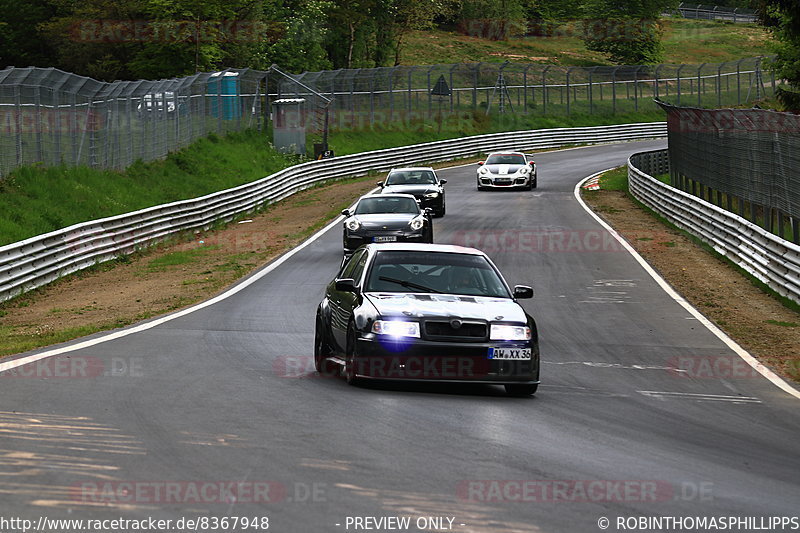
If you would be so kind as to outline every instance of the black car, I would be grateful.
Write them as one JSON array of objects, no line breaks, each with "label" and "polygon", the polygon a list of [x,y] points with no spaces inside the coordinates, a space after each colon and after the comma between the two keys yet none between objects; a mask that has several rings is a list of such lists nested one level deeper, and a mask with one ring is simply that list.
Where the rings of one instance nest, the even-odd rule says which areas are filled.
[{"label": "black car", "polygon": [[535,321],[518,303],[518,299],[533,297],[533,289],[520,285],[510,289],[491,260],[480,250],[448,245],[390,244],[370,244],[357,250],[328,286],[316,314],[315,345],[315,366],[320,373],[328,373],[337,363],[350,384],[366,379],[502,384],[509,395],[524,396],[535,394],[539,383],[539,360],[538,333]]},{"label": "black car", "polygon": [[447,183],[447,179],[439,179],[433,169],[429,167],[393,168],[385,180],[376,184],[381,188],[380,193],[402,193],[414,195],[420,203],[423,208],[431,208],[437,217],[444,216],[446,212],[445,191],[443,185]]},{"label": "black car", "polygon": [[489,154],[485,161],[480,161],[477,173],[477,190],[509,188],[522,188],[526,190],[530,190],[537,187],[537,169],[534,161],[521,152],[498,152]]},{"label": "black car", "polygon": [[341,212],[346,218],[343,224],[343,246],[346,257],[362,245],[375,242],[410,242],[433,243],[433,229],[430,212],[422,209],[413,195],[403,194],[388,194],[386,195],[367,195],[360,198],[352,210],[346,209]]}]

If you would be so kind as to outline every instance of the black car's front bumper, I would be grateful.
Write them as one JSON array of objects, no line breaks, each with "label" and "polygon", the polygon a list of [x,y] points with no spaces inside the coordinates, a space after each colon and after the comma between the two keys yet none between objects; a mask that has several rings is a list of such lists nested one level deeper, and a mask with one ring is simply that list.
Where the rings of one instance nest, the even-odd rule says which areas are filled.
[{"label": "black car's front bumper", "polygon": [[[357,339],[354,362],[357,377],[389,380],[434,381],[504,384],[539,384],[539,356],[537,347],[528,342],[494,341],[476,343],[470,342],[445,342],[411,338],[395,338],[372,334],[366,334]],[[495,360],[488,357],[490,347],[506,347],[531,348],[532,358],[527,360]]]},{"label": "black car's front bumper", "polygon": [[345,253],[352,253],[362,245],[376,242],[374,237],[394,237],[395,240],[385,242],[406,242],[425,243],[426,231],[424,227],[417,231],[371,231],[351,232],[347,229],[343,235],[343,245]]},{"label": "black car's front bumper", "polygon": [[512,176],[501,176],[491,175],[478,175],[478,183],[480,187],[489,188],[501,188],[522,187],[526,187],[532,177],[530,174],[522,176],[510,175]]}]

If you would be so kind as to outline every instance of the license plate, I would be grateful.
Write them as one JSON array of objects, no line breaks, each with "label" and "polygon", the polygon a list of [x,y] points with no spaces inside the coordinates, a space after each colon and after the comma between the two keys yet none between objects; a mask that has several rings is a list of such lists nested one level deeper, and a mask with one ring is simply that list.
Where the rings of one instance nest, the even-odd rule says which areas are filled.
[{"label": "license plate", "polygon": [[489,359],[502,360],[531,360],[531,348],[515,348],[493,347],[489,348],[488,357]]},{"label": "license plate", "polygon": [[396,242],[398,237],[394,236],[377,236],[373,238],[373,242],[377,243],[388,242]]},{"label": "license plate", "polygon": [[507,184],[511,183],[511,179],[497,179],[494,181],[498,184]]}]

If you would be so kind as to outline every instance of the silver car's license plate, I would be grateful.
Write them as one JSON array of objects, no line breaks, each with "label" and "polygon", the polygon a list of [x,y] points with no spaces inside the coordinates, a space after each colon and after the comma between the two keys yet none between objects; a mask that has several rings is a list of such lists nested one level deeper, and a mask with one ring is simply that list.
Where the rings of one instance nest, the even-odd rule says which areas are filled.
[{"label": "silver car's license plate", "polygon": [[490,347],[488,354],[489,359],[502,360],[531,360],[531,348],[517,348],[495,347]]},{"label": "silver car's license plate", "polygon": [[373,242],[377,243],[388,242],[396,242],[398,237],[394,236],[377,236],[373,238]]}]

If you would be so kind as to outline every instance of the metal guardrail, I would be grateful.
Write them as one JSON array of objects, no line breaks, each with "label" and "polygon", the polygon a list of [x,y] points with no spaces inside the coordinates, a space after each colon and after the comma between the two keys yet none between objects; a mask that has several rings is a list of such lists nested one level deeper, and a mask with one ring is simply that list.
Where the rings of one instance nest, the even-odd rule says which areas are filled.
[{"label": "metal guardrail", "polygon": [[800,247],[769,232],[757,225],[733,213],[716,206],[695,196],[672,187],[651,176],[669,172],[669,157],[667,149],[635,154],[628,159],[629,190],[637,199],[679,227],[695,235],[710,245],[718,252],[783,296],[800,303]]},{"label": "metal guardrail", "polygon": [[713,5],[694,4],[682,2],[673,12],[678,14],[685,18],[708,20],[715,20],[730,21],[736,23],[753,23],[758,22],[758,16],[753,10],[740,8],[735,8]]},{"label": "metal guardrail", "polygon": [[62,276],[150,245],[175,233],[191,229],[206,228],[217,221],[228,221],[238,215],[279,200],[322,181],[366,174],[370,171],[388,170],[393,166],[458,159],[501,149],[530,150],[561,147],[568,145],[604,143],[666,137],[666,123],[660,122],[584,128],[565,128],[511,132],[475,136],[368,152],[296,165],[251,183],[201,197],[157,206],[122,215],[82,223],[0,247],[0,301],[5,301],[21,293],[44,285]]}]

